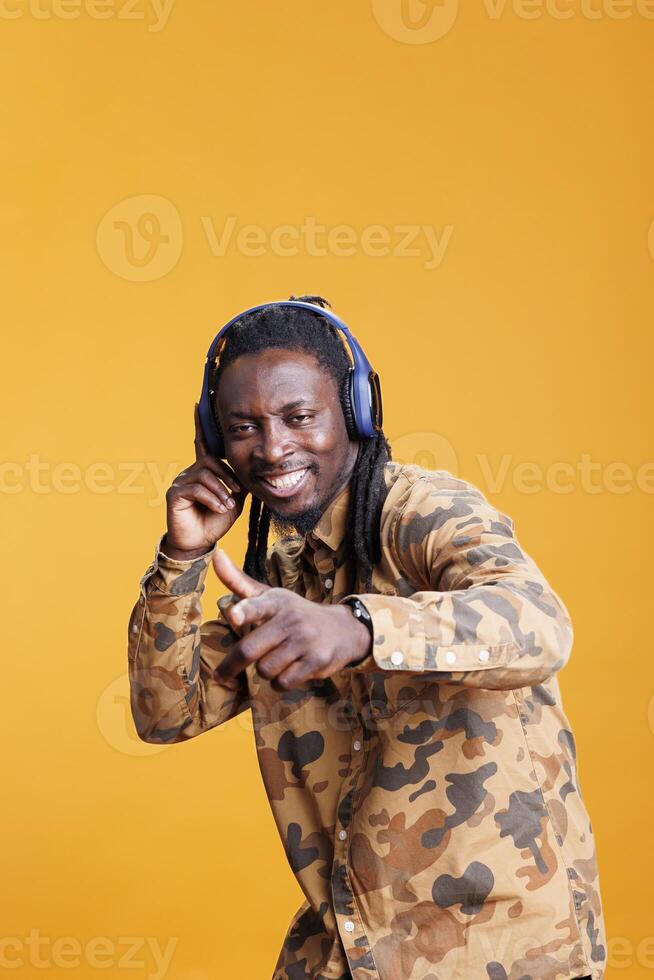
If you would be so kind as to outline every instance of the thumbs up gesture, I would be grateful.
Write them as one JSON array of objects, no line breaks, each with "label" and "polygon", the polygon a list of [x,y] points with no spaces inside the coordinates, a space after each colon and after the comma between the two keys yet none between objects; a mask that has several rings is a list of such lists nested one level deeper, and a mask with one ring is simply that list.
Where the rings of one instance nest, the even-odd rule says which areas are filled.
[{"label": "thumbs up gesture", "polygon": [[352,662],[363,658],[370,651],[371,641],[367,628],[355,618],[347,605],[324,605],[310,601],[287,589],[270,587],[250,577],[234,564],[224,551],[216,548],[212,560],[217,576],[238,600],[223,612],[229,624],[239,633],[244,626],[251,626],[249,632],[235,643],[217,671],[218,679],[227,683],[253,663],[261,677],[270,681],[276,690],[296,689],[311,680],[328,677]]}]

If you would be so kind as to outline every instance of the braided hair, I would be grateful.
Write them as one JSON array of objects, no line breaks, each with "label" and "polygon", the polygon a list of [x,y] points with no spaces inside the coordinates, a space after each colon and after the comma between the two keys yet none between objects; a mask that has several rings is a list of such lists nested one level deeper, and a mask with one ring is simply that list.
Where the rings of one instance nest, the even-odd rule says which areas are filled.
[{"label": "braided hair", "polygon": [[[274,348],[300,351],[311,354],[323,369],[333,377],[337,384],[348,433],[351,439],[359,439],[347,394],[350,360],[337,330],[322,317],[302,308],[269,306],[251,313],[237,321],[227,334],[213,369],[210,386],[217,393],[221,376],[226,366],[240,356]],[[346,546],[354,551],[359,574],[367,593],[371,590],[372,568],[381,558],[379,527],[382,506],[387,493],[383,474],[385,463],[391,459],[391,447],[381,429],[374,438],[360,440],[356,459],[350,480],[349,510],[346,521]],[[248,543],[244,564],[245,573],[262,582],[267,582],[266,562],[271,513],[262,501],[252,495],[249,516]],[[331,306],[324,298],[317,296],[291,296],[289,300],[297,300],[325,308]],[[221,430],[214,400],[213,405],[216,426]]]}]

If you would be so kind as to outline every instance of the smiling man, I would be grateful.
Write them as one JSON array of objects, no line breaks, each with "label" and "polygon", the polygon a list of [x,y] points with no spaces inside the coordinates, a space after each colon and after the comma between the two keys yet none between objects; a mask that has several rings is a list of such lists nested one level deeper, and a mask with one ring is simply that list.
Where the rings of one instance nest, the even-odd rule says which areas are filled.
[{"label": "smiling man", "polygon": [[[493,507],[475,486],[449,473],[394,463],[382,430],[379,386],[359,345],[318,296],[261,306],[230,321],[211,347],[196,423],[195,462],[178,475],[167,495],[167,529],[141,582],[141,593],[130,618],[128,655],[133,717],[140,738],[153,743],[183,742],[251,710],[262,778],[287,857],[305,898],[289,926],[272,980],[566,980],[603,977],[607,957],[594,837],[579,785],[574,737],[563,709],[557,674],[571,656],[572,628],[566,608],[515,536],[512,519]],[[248,547],[243,571],[216,545],[240,515],[250,494]],[[230,591],[213,620],[202,621],[201,595],[210,565]],[[245,958],[239,975],[255,980]]]}]

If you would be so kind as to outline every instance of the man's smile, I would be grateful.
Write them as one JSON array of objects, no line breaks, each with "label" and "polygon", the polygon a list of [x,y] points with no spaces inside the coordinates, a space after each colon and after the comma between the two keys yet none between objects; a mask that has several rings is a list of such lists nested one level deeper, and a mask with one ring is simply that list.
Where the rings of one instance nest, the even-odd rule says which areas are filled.
[{"label": "man's smile", "polygon": [[305,484],[310,471],[310,467],[303,467],[277,475],[260,476],[256,478],[264,487],[266,491],[269,495],[278,499],[286,499],[296,494]]}]

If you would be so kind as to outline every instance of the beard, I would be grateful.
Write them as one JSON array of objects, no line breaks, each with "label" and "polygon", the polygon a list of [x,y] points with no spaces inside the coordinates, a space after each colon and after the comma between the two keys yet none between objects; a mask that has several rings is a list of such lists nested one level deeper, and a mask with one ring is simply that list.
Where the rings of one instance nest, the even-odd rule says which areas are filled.
[{"label": "beard", "polygon": [[[359,444],[356,459],[352,465],[348,465],[346,457],[344,455],[342,467],[338,468],[337,474],[328,488],[324,493],[319,503],[311,505],[303,510],[284,514],[267,505],[270,516],[270,525],[274,533],[282,537],[295,534],[303,538],[315,528],[330,503],[343,488],[342,478],[343,472],[348,472],[347,485],[349,483],[359,458],[360,446]],[[319,475],[320,470],[313,469],[315,473]]]},{"label": "beard", "polygon": [[314,529],[322,515],[325,508],[315,505],[300,512],[288,514],[281,514],[269,508],[271,526],[275,534],[283,537],[294,533],[302,537]]},{"label": "beard", "polygon": [[314,529],[332,499],[339,490],[340,478],[340,473],[325,493],[320,502],[295,513],[282,514],[269,507],[270,517],[270,523],[274,533],[283,537],[294,533],[303,537]]}]

